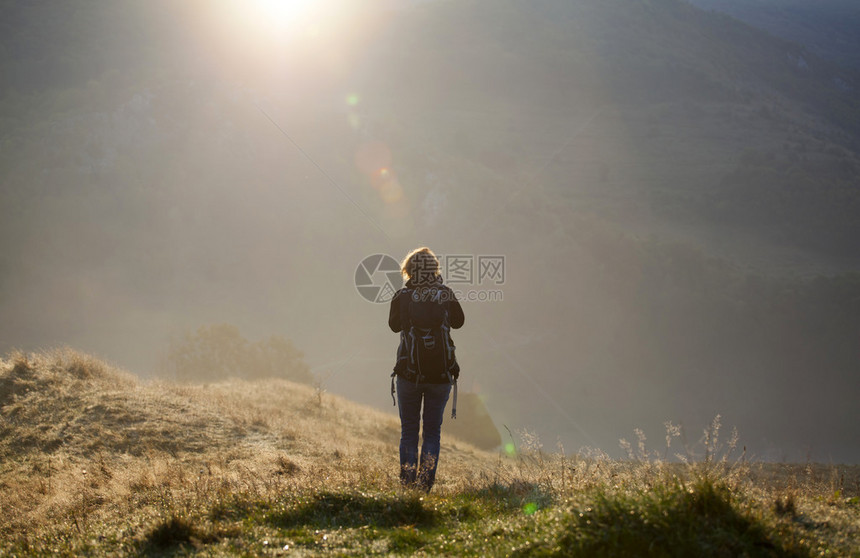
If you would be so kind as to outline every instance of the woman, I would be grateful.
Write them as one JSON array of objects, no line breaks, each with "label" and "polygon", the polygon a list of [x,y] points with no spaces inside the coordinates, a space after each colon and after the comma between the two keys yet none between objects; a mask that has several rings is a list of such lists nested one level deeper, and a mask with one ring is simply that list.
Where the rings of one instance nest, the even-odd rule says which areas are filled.
[{"label": "woman", "polygon": [[[392,331],[400,334],[401,339],[394,371],[401,424],[400,457],[400,478],[402,486],[418,488],[428,493],[434,484],[440,449],[441,423],[452,385],[456,384],[459,372],[450,335],[450,328],[460,328],[464,322],[463,311],[452,290],[442,283],[438,258],[429,248],[424,247],[414,250],[406,256],[401,265],[401,272],[406,282],[405,287],[396,293],[390,304],[389,325]],[[422,417],[422,401],[423,405],[423,439],[419,463],[418,448],[419,430]]]}]

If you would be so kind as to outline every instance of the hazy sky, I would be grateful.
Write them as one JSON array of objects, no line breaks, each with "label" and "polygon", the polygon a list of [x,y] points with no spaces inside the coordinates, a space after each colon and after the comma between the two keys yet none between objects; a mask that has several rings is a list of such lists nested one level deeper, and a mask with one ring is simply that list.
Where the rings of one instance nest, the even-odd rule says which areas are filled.
[{"label": "hazy sky", "polygon": [[[355,287],[356,269],[366,256],[385,253],[397,259],[422,244],[459,263],[447,277],[465,298],[466,326],[456,334],[464,388],[480,393],[500,428],[537,430],[548,448],[597,446],[617,455],[617,440],[642,427],[659,448],[665,421],[685,424],[691,446],[717,413],[758,458],[856,461],[857,371],[857,280],[840,273],[860,270],[852,242],[850,185],[857,181],[857,133],[836,126],[822,107],[854,107],[828,74],[797,74],[796,52],[771,38],[668,1],[652,12],[615,2],[492,3],[301,1],[245,1],[81,4],[78,10],[20,3],[4,8],[10,30],[3,42],[2,244],[0,283],[0,350],[37,350],[68,343],[144,375],[152,373],[171,338],[204,324],[232,323],[252,340],[275,334],[293,339],[327,389],[390,410],[387,386],[398,338],[387,329],[387,305],[367,302]],[[491,276],[479,265],[504,258],[504,277]]]}]

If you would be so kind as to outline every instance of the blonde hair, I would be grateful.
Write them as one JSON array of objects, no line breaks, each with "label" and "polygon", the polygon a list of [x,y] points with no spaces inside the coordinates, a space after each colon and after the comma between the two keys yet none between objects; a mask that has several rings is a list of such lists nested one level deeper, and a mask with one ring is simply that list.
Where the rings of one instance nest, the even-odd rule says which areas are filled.
[{"label": "blonde hair", "polygon": [[417,283],[427,282],[431,280],[435,281],[440,275],[440,266],[439,261],[435,254],[427,247],[421,247],[412,251],[405,257],[401,263],[401,274],[406,281],[414,278]]}]

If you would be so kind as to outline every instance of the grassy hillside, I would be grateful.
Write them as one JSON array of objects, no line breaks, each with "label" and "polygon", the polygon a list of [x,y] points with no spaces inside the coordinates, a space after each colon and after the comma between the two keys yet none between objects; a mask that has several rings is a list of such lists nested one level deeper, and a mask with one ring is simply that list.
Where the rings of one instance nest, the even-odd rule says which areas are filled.
[{"label": "grassy hillside", "polygon": [[[641,432],[627,460],[615,461],[598,450],[546,452],[535,437],[523,432],[505,457],[484,453],[451,439],[444,439],[438,486],[430,496],[399,489],[396,474],[397,420],[303,385],[281,380],[190,385],[144,383],[89,356],[65,350],[47,354],[9,354],[0,364],[0,553],[9,555],[80,554],[143,555],[337,555],[690,556],[775,556],[860,555],[856,543],[860,530],[860,472],[857,467],[762,465],[731,455],[737,439],[721,440],[718,420],[707,429],[704,456],[685,465],[661,460],[676,447],[649,450]],[[679,434],[670,425],[667,445]]]}]

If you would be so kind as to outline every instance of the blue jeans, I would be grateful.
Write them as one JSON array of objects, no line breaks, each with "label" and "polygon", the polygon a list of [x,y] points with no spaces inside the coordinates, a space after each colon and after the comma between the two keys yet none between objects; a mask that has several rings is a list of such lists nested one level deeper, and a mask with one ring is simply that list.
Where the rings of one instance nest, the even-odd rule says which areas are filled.
[{"label": "blue jeans", "polygon": [[[440,449],[441,424],[451,388],[451,384],[432,384],[408,382],[398,376],[396,384],[399,410],[401,423],[400,458],[400,481],[405,486],[415,486],[428,492],[434,484]],[[420,467],[418,463],[418,452],[419,430],[421,420],[422,398],[423,400],[423,438]]]}]

